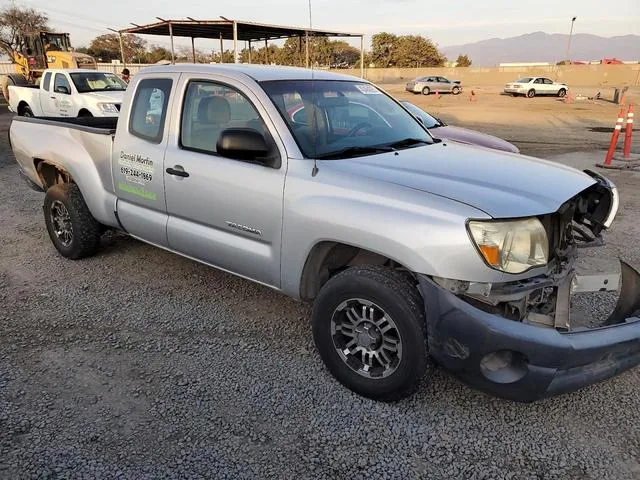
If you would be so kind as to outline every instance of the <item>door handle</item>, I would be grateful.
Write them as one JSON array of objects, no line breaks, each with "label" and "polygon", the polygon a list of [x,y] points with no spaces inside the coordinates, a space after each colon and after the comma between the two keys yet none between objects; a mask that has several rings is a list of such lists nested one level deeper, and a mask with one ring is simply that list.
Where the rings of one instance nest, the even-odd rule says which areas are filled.
[{"label": "door handle", "polygon": [[57,98],[55,96],[51,96],[50,98],[55,100]]},{"label": "door handle", "polygon": [[170,167],[166,169],[166,173],[170,175],[186,178],[189,177],[189,173],[183,170],[182,167],[176,166],[178,168],[174,168]]}]

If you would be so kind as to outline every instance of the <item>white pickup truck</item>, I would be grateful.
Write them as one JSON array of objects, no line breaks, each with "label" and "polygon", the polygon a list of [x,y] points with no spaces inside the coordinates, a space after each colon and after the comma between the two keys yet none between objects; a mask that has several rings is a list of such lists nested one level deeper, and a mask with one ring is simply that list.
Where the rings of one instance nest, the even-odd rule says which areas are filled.
[{"label": "white pickup truck", "polygon": [[[605,379],[640,364],[640,272],[622,261],[611,273],[580,271],[576,265],[578,246],[597,246],[616,216],[620,200],[615,186],[601,175],[511,153],[435,139],[423,125],[399,103],[372,84],[354,77],[282,67],[182,65],[146,68],[129,84],[119,118],[43,119],[15,117],[10,129],[10,143],[23,176],[44,195],[44,221],[53,244],[64,258],[77,259],[96,253],[105,228],[117,229],[143,241],[268,286],[294,298],[313,302],[312,331],[322,359],[336,379],[363,396],[388,401],[406,397],[418,387],[431,357],[475,387],[505,398],[526,402],[572,390]],[[595,328],[586,328],[570,309],[572,295],[605,290],[620,293],[616,310]]]},{"label": "white pickup truck", "polygon": [[118,115],[127,84],[114,74],[94,70],[78,69],[62,70],[50,69],[45,71],[38,86],[16,86],[12,85],[8,87],[9,96],[8,101],[10,111],[24,117],[112,117]]}]

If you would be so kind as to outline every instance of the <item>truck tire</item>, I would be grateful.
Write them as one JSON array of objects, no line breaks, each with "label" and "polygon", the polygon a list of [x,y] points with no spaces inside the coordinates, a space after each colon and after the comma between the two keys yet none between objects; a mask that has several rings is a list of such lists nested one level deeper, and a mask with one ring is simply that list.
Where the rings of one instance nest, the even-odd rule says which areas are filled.
[{"label": "truck tire", "polygon": [[74,260],[90,256],[98,250],[102,231],[101,226],[92,216],[77,185],[73,183],[56,184],[47,190],[44,201],[44,208],[45,223],[52,242],[60,254],[65,257]]},{"label": "truck tire", "polygon": [[18,115],[20,116],[33,118],[34,116],[33,112],[29,106],[30,105],[26,104],[18,108]]},{"label": "truck tire", "polygon": [[418,387],[427,367],[428,355],[425,314],[422,299],[413,282],[402,273],[381,266],[363,266],[349,268],[330,279],[323,287],[314,302],[312,321],[314,341],[327,368],[338,381],[356,393],[372,399],[390,402],[402,399],[412,394]]}]

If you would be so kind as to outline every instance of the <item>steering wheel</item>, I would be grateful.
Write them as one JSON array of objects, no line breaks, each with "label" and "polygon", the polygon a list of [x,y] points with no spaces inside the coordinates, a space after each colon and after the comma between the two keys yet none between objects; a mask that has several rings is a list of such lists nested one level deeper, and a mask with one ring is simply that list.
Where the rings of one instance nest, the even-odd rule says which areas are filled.
[{"label": "steering wheel", "polygon": [[373,128],[373,125],[367,122],[361,122],[356,125],[351,129],[347,135],[347,137],[351,137],[355,136],[356,133],[365,128],[369,128],[367,129]]}]

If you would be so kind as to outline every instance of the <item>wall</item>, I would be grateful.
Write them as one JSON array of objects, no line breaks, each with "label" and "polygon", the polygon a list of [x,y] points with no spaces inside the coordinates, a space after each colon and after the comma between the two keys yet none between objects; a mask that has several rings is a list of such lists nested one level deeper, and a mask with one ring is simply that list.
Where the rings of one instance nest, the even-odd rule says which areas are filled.
[{"label": "wall", "polygon": [[[640,86],[640,63],[629,65],[578,65],[539,67],[503,67],[481,68],[470,67],[464,68],[412,68],[367,69],[364,77],[375,83],[392,83],[403,82],[419,76],[438,75],[461,81],[463,85],[472,86],[490,86],[501,85],[525,76],[537,75],[550,77],[555,80],[578,86]],[[343,73],[360,76],[360,70],[342,70]]]},{"label": "wall", "polygon": [[[640,86],[640,64],[629,64],[625,65],[580,65],[537,67],[447,68],[406,68],[366,69],[364,77],[375,83],[401,83],[419,76],[438,75],[461,81],[464,86],[491,86],[502,85],[521,77],[535,75],[547,76],[574,86],[591,86],[595,87],[604,86],[616,87],[623,86]],[[98,70],[119,74],[124,66],[115,64],[98,64]],[[11,64],[3,61],[0,65],[0,74],[14,72]],[[335,71],[360,77],[360,69],[344,69]],[[132,75],[147,65],[129,65],[128,67]]]}]

